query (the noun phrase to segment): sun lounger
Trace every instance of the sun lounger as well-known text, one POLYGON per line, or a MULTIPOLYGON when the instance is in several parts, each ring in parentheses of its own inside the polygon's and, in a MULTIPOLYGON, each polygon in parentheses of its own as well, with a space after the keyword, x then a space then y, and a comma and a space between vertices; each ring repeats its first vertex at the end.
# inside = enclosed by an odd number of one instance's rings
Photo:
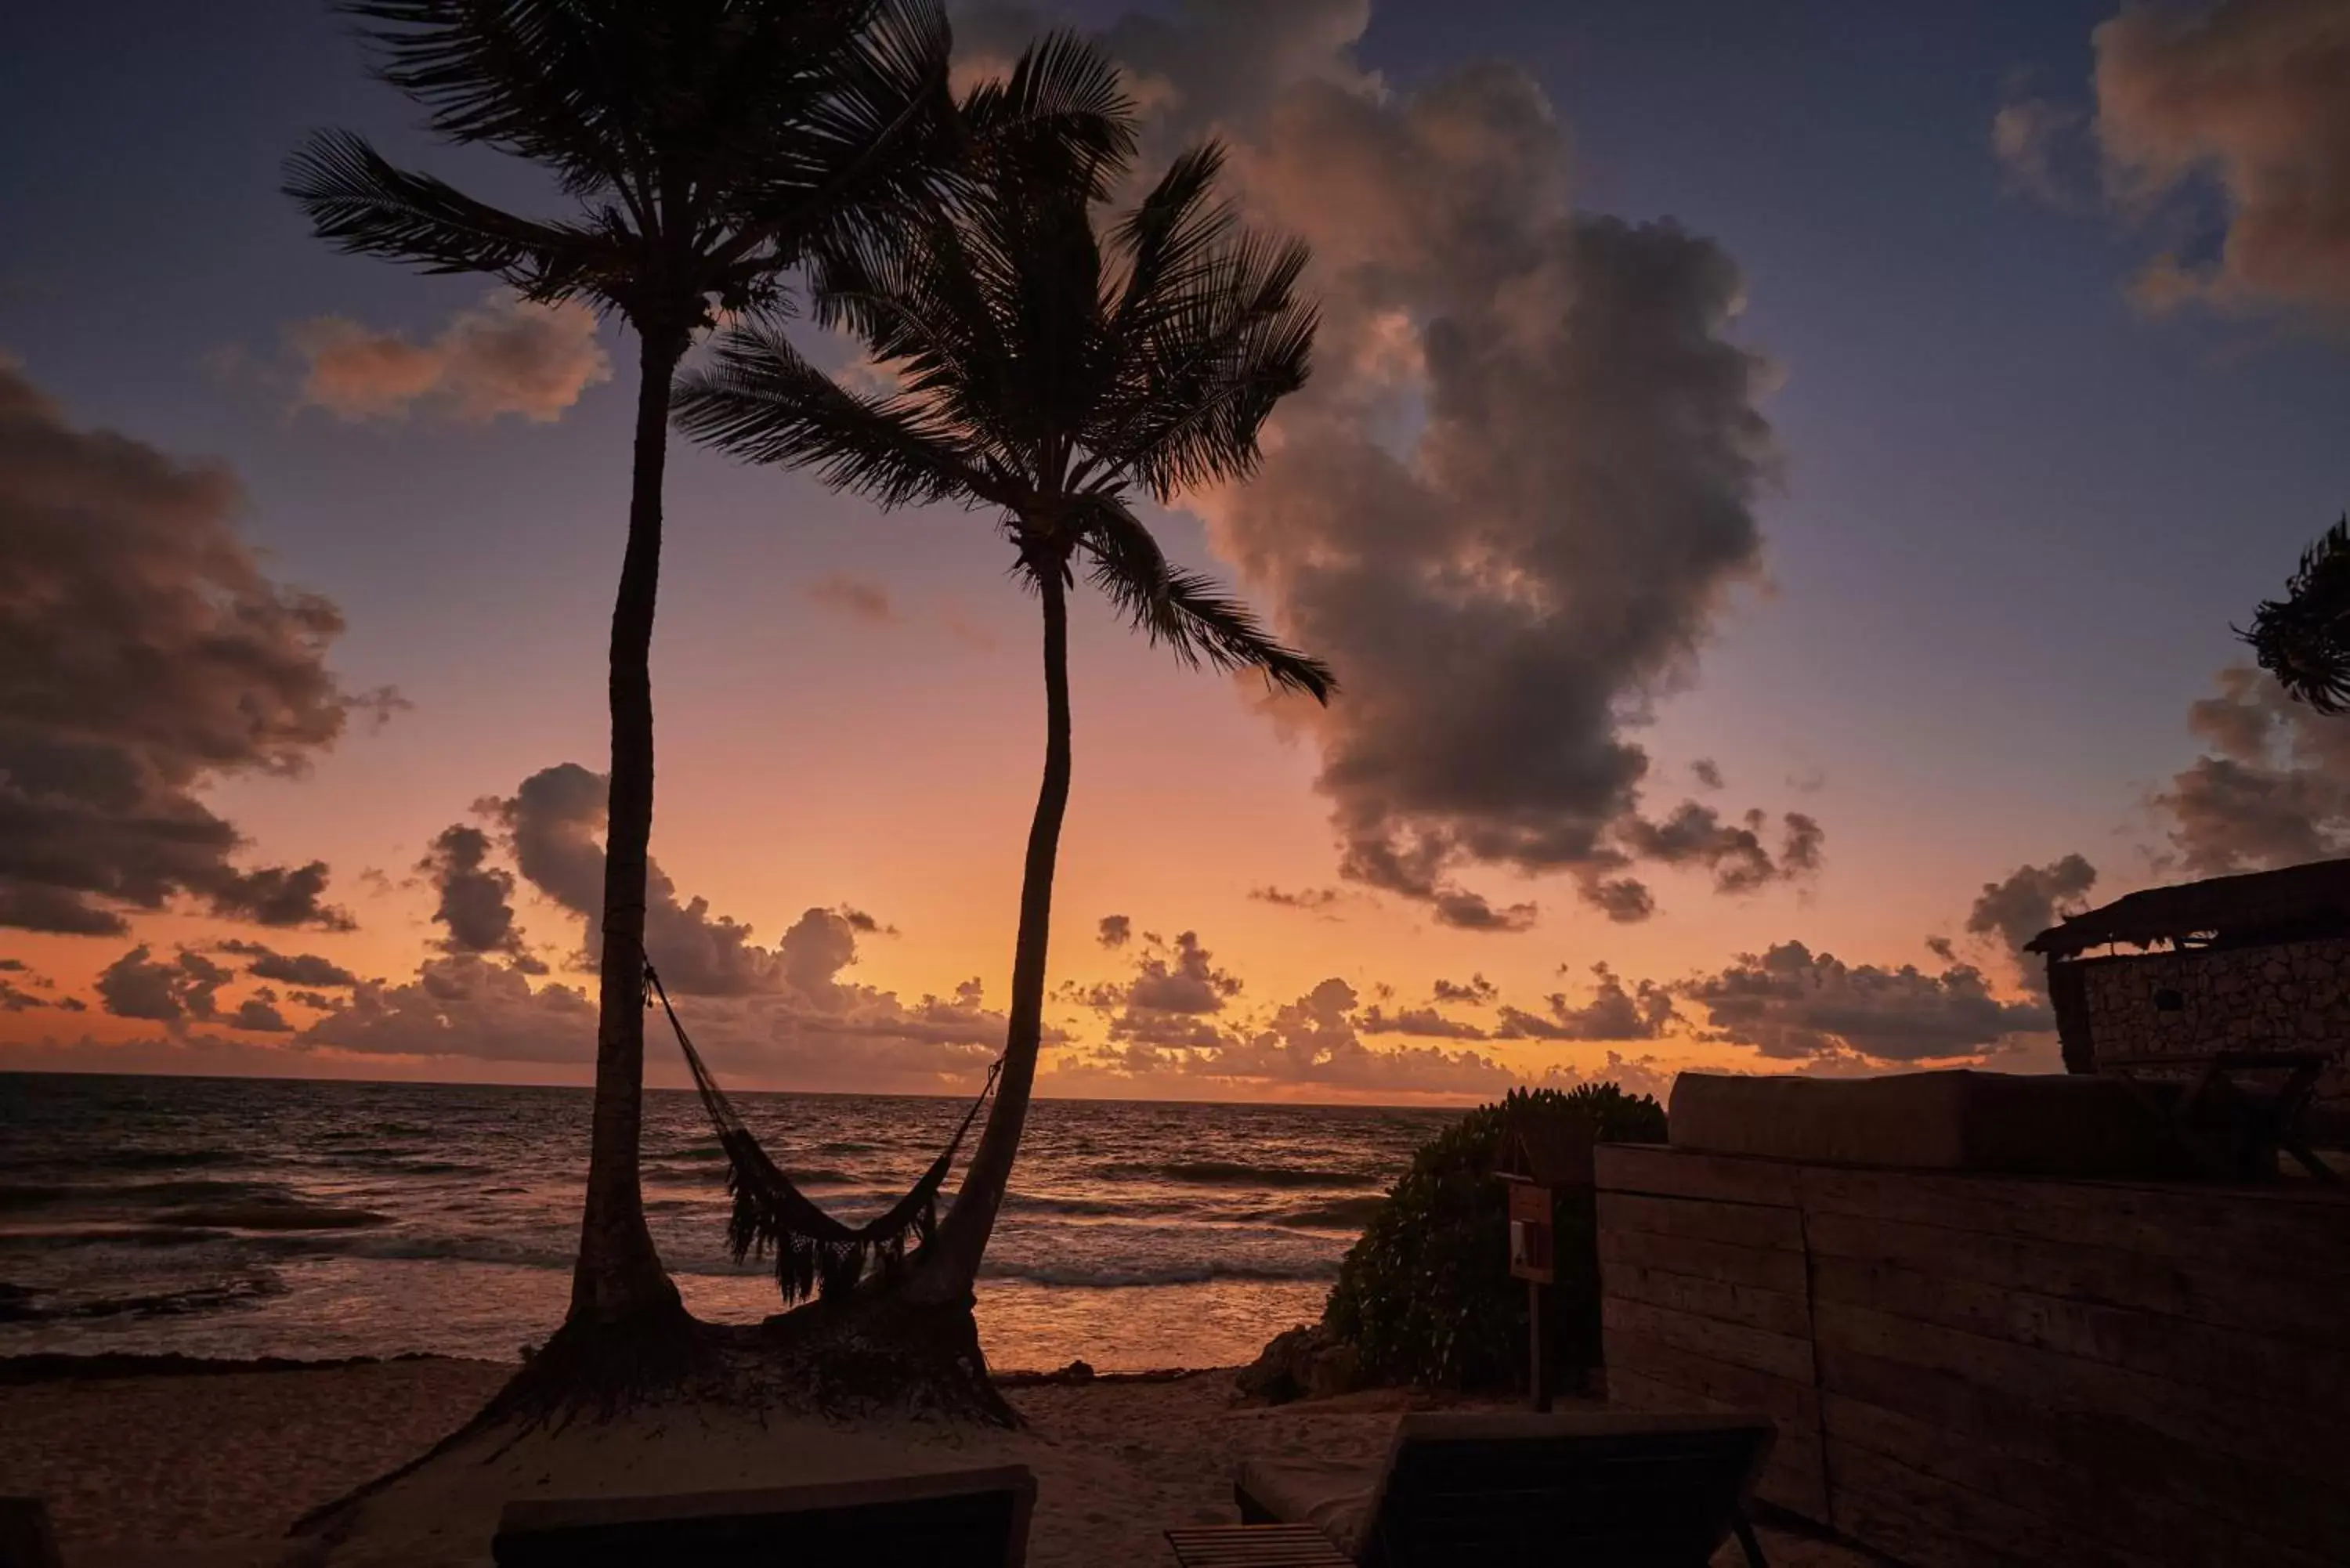
POLYGON ((1763 1562, 1742 1512, 1776 1434, 1768 1417, 1565 1411, 1552 1415, 1419 1413, 1403 1417, 1383 1465, 1256 1459, 1243 1466, 1234 1489, 1243 1525, 1170 1530, 1167 1535, 1184 1568, 1699 1568, 1735 1532, 1754 1568, 1763 1562))
POLYGON ((672 1564, 854 1563, 861 1568, 1022 1568, 1035 1492, 1035 1477, 1024 1465, 767 1490, 638 1497, 517 1501, 505 1506, 492 1548, 497 1568, 667 1568, 672 1564))
POLYGON ((60 1560, 57 1544, 44 1502, 36 1497, 0 1496, 0 1568, 59 1568, 60 1560))

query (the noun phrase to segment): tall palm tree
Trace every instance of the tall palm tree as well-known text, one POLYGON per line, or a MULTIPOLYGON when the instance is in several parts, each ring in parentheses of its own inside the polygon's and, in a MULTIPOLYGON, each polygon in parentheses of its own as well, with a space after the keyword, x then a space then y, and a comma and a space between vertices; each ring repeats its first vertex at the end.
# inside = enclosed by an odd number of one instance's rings
POLYGON ((719 313, 773 313, 785 303, 779 275, 815 244, 885 224, 931 195, 967 142, 1014 128, 1083 148, 1125 134, 1115 76, 1092 54, 1056 38, 1030 50, 1010 79, 954 106, 946 83, 951 37, 937 0, 348 0, 376 53, 376 74, 419 102, 442 139, 484 146, 539 166, 577 209, 565 218, 526 217, 482 202, 431 175, 396 168, 355 133, 318 132, 288 161, 286 190, 330 244, 431 272, 487 274, 536 301, 584 300, 623 319, 639 337, 639 379, 628 534, 609 642, 610 773, 593 1138, 570 1317, 603 1323, 681 1311, 645 1226, 639 1174, 644 1023, 643 934, 654 759, 649 654, 655 610, 670 389, 681 357, 719 313))
POLYGON ((2346 515, 2304 551, 2282 600, 2261 603, 2249 630, 2237 628, 2238 635, 2253 648, 2258 664, 2275 677, 2291 696, 2328 715, 2350 711, 2350 514, 2346 515))
POLYGON ((916 1303, 966 1303, 1012 1170, 1029 1104, 1041 1042, 1052 883, 1071 774, 1066 601, 1080 568, 1133 624, 1186 664, 1260 670, 1274 685, 1327 701, 1336 685, 1326 667, 1274 641, 1248 609, 1201 576, 1171 564, 1131 505, 1138 494, 1159 501, 1254 472, 1262 426, 1278 400, 1305 381, 1316 317, 1295 292, 1306 249, 1246 231, 1213 193, 1222 151, 1209 144, 1180 156, 1136 207, 1101 233, 1095 216, 1131 157, 1125 149, 1055 166, 982 159, 960 198, 881 241, 829 248, 813 265, 810 296, 818 320, 855 331, 898 389, 868 395, 848 390, 812 366, 777 330, 755 326, 723 336, 712 369, 681 384, 677 419, 684 431, 748 460, 805 469, 888 507, 951 500, 990 514, 1014 550, 1015 573, 1041 602, 1047 729, 1044 777, 1026 849, 999 1095, 954 1204, 905 1287, 916 1303))

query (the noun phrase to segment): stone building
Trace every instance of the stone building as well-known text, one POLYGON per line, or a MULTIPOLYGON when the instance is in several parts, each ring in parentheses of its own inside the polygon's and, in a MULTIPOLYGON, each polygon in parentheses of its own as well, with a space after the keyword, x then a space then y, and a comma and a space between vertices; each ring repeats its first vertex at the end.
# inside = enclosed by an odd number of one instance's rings
POLYGON ((2318 1083, 2318 1101, 2333 1112, 2350 1113, 2350 858, 2141 891, 2069 919, 2036 937, 2027 948, 2044 956, 2065 1066, 2074 1073, 2094 1072, 2108 1057, 2254 1048, 2333 1050, 2337 1060, 2318 1083))

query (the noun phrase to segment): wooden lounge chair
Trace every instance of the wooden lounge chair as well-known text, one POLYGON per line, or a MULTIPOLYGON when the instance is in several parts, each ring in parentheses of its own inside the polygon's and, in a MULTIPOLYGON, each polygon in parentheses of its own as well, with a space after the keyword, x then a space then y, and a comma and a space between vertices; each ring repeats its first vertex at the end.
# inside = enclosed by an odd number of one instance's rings
POLYGON ((35 1497, 0 1496, 0 1568, 59 1568, 60 1561, 56 1539, 43 1501, 35 1497))
POLYGON ((1167 1535, 1184 1568, 1700 1568, 1733 1532, 1755 1568, 1763 1561, 1742 1512, 1776 1434, 1768 1417, 1568 1412, 1546 1415, 1428 1413, 1404 1417, 1382 1466, 1258 1459, 1244 1464, 1234 1487, 1243 1525, 1170 1530, 1167 1535))
POLYGON ((1027 1466, 1014 1466, 767 1490, 637 1497, 517 1501, 505 1506, 492 1546, 497 1568, 671 1568, 793 1563, 854 1563, 861 1568, 1022 1568, 1037 1483, 1027 1466))

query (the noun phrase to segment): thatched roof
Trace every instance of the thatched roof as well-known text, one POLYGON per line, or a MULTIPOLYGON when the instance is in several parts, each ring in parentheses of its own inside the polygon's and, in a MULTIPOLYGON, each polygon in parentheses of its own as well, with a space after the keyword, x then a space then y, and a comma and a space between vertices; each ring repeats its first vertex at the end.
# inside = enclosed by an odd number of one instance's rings
POLYGON ((2073 956, 2092 948, 2116 942, 2142 945, 2206 934, 2234 937, 2272 929, 2283 930, 2350 922, 2350 859, 2334 859, 2265 872, 2220 877, 2138 892, 2069 919, 2036 937, 2026 949, 2054 958, 2073 956))

